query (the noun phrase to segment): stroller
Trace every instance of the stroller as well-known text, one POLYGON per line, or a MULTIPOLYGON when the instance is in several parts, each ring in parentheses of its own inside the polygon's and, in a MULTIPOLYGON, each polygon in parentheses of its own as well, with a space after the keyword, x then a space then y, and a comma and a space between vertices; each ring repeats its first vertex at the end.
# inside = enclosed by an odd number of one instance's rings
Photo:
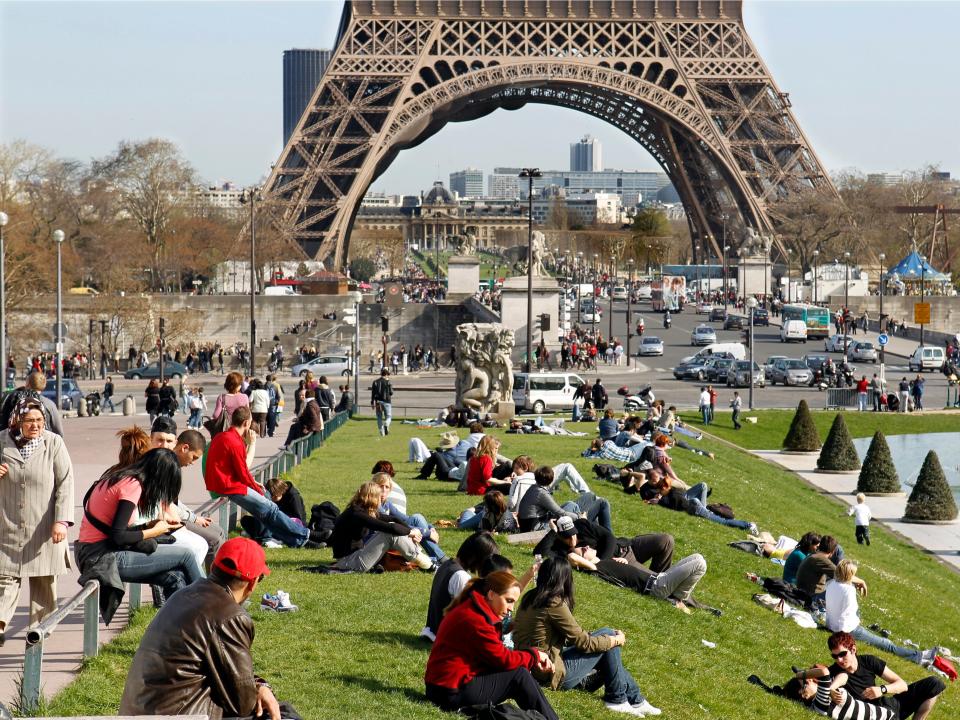
POLYGON ((899 410, 900 400, 897 393, 891 392, 886 395, 886 403, 887 409, 891 412, 898 412, 899 410))

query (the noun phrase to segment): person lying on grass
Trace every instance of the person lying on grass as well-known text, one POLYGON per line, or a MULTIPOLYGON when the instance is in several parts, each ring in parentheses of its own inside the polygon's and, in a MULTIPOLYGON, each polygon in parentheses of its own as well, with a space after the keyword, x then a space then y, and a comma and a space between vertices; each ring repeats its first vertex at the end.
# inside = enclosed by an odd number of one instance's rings
POLYGON ((454 712, 477 705, 497 704, 512 699, 521 709, 538 711, 548 720, 560 720, 531 673, 534 669, 544 673, 553 673, 553 663, 545 653, 536 649, 517 651, 506 648, 501 640, 502 622, 511 611, 520 595, 519 582, 510 572, 494 572, 484 578, 472 580, 448 607, 427 661, 424 678, 426 695, 430 701, 445 711, 454 712))
POLYGON ((609 501, 588 491, 580 494, 575 500, 566 502, 561 507, 553 498, 549 489, 554 485, 555 477, 553 468, 549 466, 540 466, 534 473, 535 485, 525 492, 519 505, 517 513, 521 531, 528 532, 547 528, 550 520, 564 516, 574 519, 581 517, 597 522, 608 530, 612 528, 609 501))
POLYGON ((545 559, 538 570, 536 586, 522 597, 513 622, 513 642, 517 648, 533 647, 545 651, 553 663, 553 671, 549 673, 534 672, 537 679, 554 690, 581 689, 591 693, 602 685, 606 709, 639 717, 661 714, 643 695, 637 683, 623 664, 620 648, 627 641, 624 632, 605 627, 590 633, 582 629, 573 614, 575 605, 573 577, 570 562, 564 556, 550 556, 545 559))
POLYGON ((707 498, 711 491, 707 483, 699 483, 685 491, 676 486, 676 480, 671 481, 671 487, 664 492, 663 474, 656 468, 647 471, 647 482, 639 487, 639 493, 644 502, 673 510, 682 511, 722 525, 744 529, 755 535, 759 532, 757 525, 750 521, 724 517, 706 507, 707 498))

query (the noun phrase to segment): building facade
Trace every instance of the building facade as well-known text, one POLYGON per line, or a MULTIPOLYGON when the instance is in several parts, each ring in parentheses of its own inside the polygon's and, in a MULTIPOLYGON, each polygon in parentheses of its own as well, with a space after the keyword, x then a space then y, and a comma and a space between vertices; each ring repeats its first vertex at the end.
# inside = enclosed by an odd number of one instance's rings
POLYGON ((577 142, 570 144, 570 172, 597 172, 603 170, 601 144, 599 140, 586 134, 577 142))
POLYGON ((475 168, 468 168, 466 169, 450 173, 449 180, 450 191, 457 194, 462 198, 477 198, 483 196, 483 171, 475 168))
POLYGON ((332 55, 333 50, 317 49, 291 49, 283 52, 283 142, 285 146, 297 125, 319 82, 332 55))

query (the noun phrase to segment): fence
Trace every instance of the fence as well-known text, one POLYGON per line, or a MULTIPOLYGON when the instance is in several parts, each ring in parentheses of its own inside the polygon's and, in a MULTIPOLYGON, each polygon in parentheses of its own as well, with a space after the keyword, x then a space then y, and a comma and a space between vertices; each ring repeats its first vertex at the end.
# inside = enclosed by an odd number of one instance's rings
MULTIPOLYGON (((63 620, 83 603, 83 658, 90 658, 98 655, 99 641, 99 584, 95 581, 88 581, 82 589, 47 618, 27 630, 22 682, 20 689, 20 707, 23 712, 32 713, 38 708, 40 696, 44 641, 63 620)), ((261 485, 269 478, 279 476, 300 464, 325 442, 330 436, 346 422, 353 413, 353 411, 339 413, 326 422, 323 431, 299 439, 250 470, 254 478, 261 485)), ((208 501, 197 509, 198 513, 219 513, 218 520, 225 531, 229 532, 237 526, 237 508, 223 496, 208 501)), ((141 584, 129 584, 128 589, 128 605, 131 612, 137 610, 141 603, 141 584)))
MULTIPOLYGON (((826 392, 825 409, 838 408, 858 408, 858 390, 854 387, 852 388, 827 388, 826 392)), ((867 392, 866 408, 869 410, 873 408, 874 396, 875 392, 871 387, 867 392)))

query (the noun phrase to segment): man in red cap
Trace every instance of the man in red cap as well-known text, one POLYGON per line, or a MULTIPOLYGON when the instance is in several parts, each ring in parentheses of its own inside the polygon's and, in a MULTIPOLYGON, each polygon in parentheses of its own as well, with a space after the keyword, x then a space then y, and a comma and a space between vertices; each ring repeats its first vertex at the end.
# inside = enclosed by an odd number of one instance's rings
POLYGON ((259 717, 280 720, 282 716, 278 702, 266 681, 254 675, 250 649, 254 638, 253 621, 243 606, 261 580, 270 573, 263 548, 252 540, 236 537, 225 542, 217 553, 209 576, 173 594, 163 606, 147 629, 129 671, 119 711, 123 715, 206 715, 212 720, 259 717))

